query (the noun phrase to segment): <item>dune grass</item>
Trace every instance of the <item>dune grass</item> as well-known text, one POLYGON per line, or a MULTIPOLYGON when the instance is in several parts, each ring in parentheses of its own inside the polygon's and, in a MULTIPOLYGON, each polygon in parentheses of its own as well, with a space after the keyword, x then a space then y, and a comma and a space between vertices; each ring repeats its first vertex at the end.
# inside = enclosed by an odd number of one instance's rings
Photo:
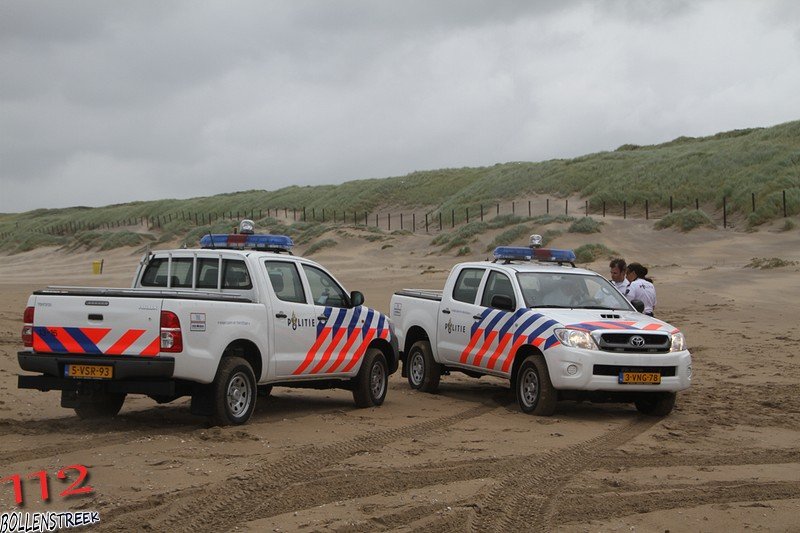
POLYGON ((775 257, 771 258, 762 258, 754 257, 744 268, 763 269, 771 269, 798 265, 800 262, 775 257))
MULTIPOLYGON (((630 208, 648 201, 651 209, 667 208, 671 197, 677 210, 698 202, 714 211, 720 209, 725 195, 729 215, 740 214, 751 229, 783 215, 783 196, 786 192, 786 215, 800 214, 800 120, 766 128, 741 129, 698 138, 680 137, 661 144, 642 146, 628 143, 615 150, 584 155, 580 157, 539 162, 516 162, 476 168, 456 168, 414 172, 403 176, 350 181, 339 185, 293 186, 274 191, 254 190, 177 200, 140 201, 94 208, 79 206, 62 209, 39 209, 22 213, 0 214, 0 244, 12 250, 71 242, 79 232, 126 230, 138 234, 152 230, 159 241, 171 240, 193 232, 196 227, 230 226, 240 219, 290 218, 289 231, 294 231, 298 240, 319 238, 325 231, 320 227, 292 226, 301 223, 305 206, 306 224, 329 224, 335 215, 338 225, 344 216, 350 224, 354 214, 359 225, 376 212, 416 212, 418 221, 426 214, 463 223, 469 207, 471 224, 479 217, 480 207, 484 206, 484 223, 493 228, 492 206, 498 202, 509 202, 525 196, 544 195, 555 198, 582 197, 595 212, 605 202, 610 209, 621 206, 624 200, 630 208), (756 209, 753 213, 751 193, 756 195, 756 209), (46 233, 48 237, 35 237, 33 233, 46 233)), ((501 223, 507 226, 527 222, 543 226, 555 219, 546 216, 501 223)))
POLYGON ((700 227, 707 227, 712 228, 717 227, 707 214, 702 211, 684 209, 673 213, 666 216, 654 224, 655 229, 664 229, 674 227, 684 233, 700 227))
POLYGON ((590 263, 602 258, 607 259, 611 259, 619 256, 618 252, 609 249, 606 245, 594 243, 592 244, 586 244, 579 247, 574 250, 576 257, 576 263, 590 263))
POLYGON ((600 232, 603 222, 598 221, 590 217, 584 217, 572 223, 568 230, 570 233, 582 233, 587 234, 600 232))

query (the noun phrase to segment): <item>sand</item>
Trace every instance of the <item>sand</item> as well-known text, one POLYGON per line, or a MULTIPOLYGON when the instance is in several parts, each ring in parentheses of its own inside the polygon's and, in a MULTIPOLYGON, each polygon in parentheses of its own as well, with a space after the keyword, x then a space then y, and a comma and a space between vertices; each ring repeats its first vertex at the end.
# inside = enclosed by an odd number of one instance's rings
MULTIPOLYGON (((188 398, 160 406, 146 397, 129 397, 118 418, 103 422, 82 421, 59 405, 59 394, 16 389, 22 310, 31 291, 50 284, 128 286, 141 253, 131 249, 69 253, 46 249, 0 258, 0 476, 48 471, 51 501, 42 503, 36 480, 23 480, 26 511, 96 510, 102 519, 96 530, 400 531, 682 531, 800 531, 800 265, 759 271, 745 267, 753 256, 800 261, 800 232, 764 228, 754 234, 734 230, 656 231, 645 221, 607 219, 602 232, 591 236, 566 234, 554 244, 566 247, 596 241, 650 266, 658 292, 657 315, 683 330, 694 358, 693 388, 679 394, 676 410, 664 419, 641 417, 631 405, 561 402, 554 417, 540 418, 520 413, 504 381, 493 378, 472 379, 458 374, 444 377, 438 395, 412 391, 398 373, 392 376, 387 400, 381 408, 355 409, 350 392, 276 388, 270 398, 260 398, 251 422, 245 426, 218 428, 189 413, 188 398), (75 463, 87 466, 92 493, 66 498, 59 494, 67 485, 56 477, 58 469, 75 463), (91 275, 91 261, 105 259, 104 275, 91 275)), ((341 244, 314 254, 350 290, 362 290, 369 304, 386 313, 392 292, 404 287, 441 288, 451 266, 460 259, 450 255, 431 255, 431 235, 397 235, 372 243, 352 228, 335 237, 341 244)), ((11 482, 0 484, 1 510, 16 510, 11 482)), ((483 258, 489 234, 473 245, 468 259, 483 258)), ((605 274, 604 260, 589 266, 605 274)))

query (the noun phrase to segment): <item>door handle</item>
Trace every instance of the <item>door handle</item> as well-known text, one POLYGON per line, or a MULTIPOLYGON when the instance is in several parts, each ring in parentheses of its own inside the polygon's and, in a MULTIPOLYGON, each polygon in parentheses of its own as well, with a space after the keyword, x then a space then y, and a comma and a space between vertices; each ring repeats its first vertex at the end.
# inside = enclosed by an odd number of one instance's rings
POLYGON ((326 323, 328 320, 328 316, 322 315, 321 315, 317 317, 317 320, 321 323, 326 323))
POLYGON ((473 319, 478 320, 482 319, 483 318, 482 315, 473 315, 473 319))
POLYGON ((279 313, 276 313, 275 317, 280 319, 287 318, 287 316, 286 314, 282 312, 277 312, 279 313))
POLYGON ((445 314, 449 314, 452 312, 448 309, 442 309, 442 313, 445 314))
POLYGON ((98 321, 102 321, 103 319, 103 315, 101 314, 89 314, 88 317, 89 320, 98 321))

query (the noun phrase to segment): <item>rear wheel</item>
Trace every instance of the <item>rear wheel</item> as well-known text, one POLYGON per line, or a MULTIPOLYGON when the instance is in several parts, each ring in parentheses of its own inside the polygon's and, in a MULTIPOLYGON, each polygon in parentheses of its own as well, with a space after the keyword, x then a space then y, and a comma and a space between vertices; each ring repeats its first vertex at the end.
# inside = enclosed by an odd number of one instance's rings
POLYGON ((370 348, 367 351, 358 374, 355 378, 355 386, 353 390, 353 395, 354 401, 357 407, 362 408, 382 405, 385 398, 388 387, 388 370, 385 357, 382 351, 376 348, 370 348))
POLYGON ((515 391, 518 403, 523 412, 541 416, 551 416, 556 410, 557 394, 551 383, 546 363, 541 356, 528 356, 521 365, 516 375, 515 391))
POLYGON ((441 365, 433 359, 429 342, 422 340, 415 343, 411 346, 407 358, 407 363, 409 367, 407 372, 409 385, 414 389, 420 390, 424 392, 435 392, 439 385, 441 374, 441 365))
POLYGON ((211 422, 215 425, 238 425, 246 423, 254 411, 256 400, 256 383, 253 371, 249 363, 245 359, 238 357, 229 357, 222 360, 211 388, 212 400, 212 407, 211 422))
POLYGON ((658 393, 643 393, 635 402, 635 406, 640 413, 651 416, 665 416, 671 413, 675 405, 676 397, 676 392, 660 392, 658 393))
POLYGON ((110 418, 116 416, 121 409, 126 397, 125 393, 94 392, 91 394, 86 394, 78 392, 76 402, 74 409, 77 415, 82 419, 87 419, 110 418))

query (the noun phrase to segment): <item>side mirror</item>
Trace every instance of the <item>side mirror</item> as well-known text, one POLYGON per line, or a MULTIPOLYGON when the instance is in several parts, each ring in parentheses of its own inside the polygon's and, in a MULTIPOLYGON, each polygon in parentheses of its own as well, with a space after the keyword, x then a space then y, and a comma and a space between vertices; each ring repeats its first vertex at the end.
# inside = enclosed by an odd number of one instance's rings
POLYGON ((638 300, 632 300, 631 303, 636 310, 637 312, 642 313, 644 312, 644 304, 642 301, 638 300))
POLYGON ((512 298, 506 295, 498 295, 493 296, 491 300, 491 307, 503 310, 509 311, 513 311, 514 307, 512 298))
POLYGON ((350 297, 351 307, 357 307, 363 305, 364 301, 364 296, 361 292, 357 291, 352 291, 350 297))

